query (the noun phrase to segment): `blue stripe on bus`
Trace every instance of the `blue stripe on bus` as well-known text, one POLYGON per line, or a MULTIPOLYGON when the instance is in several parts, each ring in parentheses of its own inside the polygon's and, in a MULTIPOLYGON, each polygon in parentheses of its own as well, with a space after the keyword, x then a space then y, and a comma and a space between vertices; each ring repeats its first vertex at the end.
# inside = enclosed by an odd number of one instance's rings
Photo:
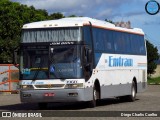
POLYGON ((102 53, 95 53, 95 66, 97 66, 98 62, 99 62, 102 55, 102 53))

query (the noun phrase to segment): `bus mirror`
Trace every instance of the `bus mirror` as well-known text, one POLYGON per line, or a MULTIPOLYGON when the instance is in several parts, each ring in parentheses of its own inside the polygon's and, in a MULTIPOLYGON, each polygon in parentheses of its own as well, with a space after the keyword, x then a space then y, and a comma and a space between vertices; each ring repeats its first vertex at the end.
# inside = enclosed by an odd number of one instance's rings
POLYGON ((18 57, 19 49, 15 49, 14 51, 13 58, 13 64, 16 66, 18 63, 18 57))

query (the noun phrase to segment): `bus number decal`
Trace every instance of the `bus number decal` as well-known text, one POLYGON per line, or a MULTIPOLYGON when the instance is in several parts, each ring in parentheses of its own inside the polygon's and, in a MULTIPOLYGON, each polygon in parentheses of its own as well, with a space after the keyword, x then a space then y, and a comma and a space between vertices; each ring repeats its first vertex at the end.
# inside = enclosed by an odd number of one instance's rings
POLYGON ((74 84, 79 83, 75 80, 71 80, 73 81, 67 81, 67 84, 74 84))
POLYGON ((29 75, 31 70, 27 68, 22 70, 22 74, 24 74, 29 75))

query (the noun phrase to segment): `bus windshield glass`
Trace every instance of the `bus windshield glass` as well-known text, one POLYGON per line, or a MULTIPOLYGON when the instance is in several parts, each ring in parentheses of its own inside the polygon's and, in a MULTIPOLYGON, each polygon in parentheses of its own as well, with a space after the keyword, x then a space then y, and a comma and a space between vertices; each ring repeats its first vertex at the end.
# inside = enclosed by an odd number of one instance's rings
POLYGON ((36 46, 30 47, 26 46, 28 47, 24 47, 22 53, 21 52, 20 63, 21 61, 20 71, 21 79, 28 79, 32 80, 37 79, 47 79, 48 77, 48 65, 49 61, 48 57, 49 53, 48 55, 48 50, 46 47, 45 49, 37 48, 36 46))
POLYGON ((21 72, 21 79, 31 80, 42 79, 58 79, 77 78, 81 78, 82 76, 82 70, 80 58, 80 46, 76 45, 69 45, 67 46, 50 46, 48 49, 47 47, 42 49, 42 47, 38 48, 36 47, 32 47, 24 48, 21 57, 21 64, 20 68, 21 72))
POLYGON ((62 46, 53 47, 51 48, 50 61, 50 78, 80 78, 82 75, 82 70, 80 56, 80 46, 70 45, 69 46, 61 47, 62 46))

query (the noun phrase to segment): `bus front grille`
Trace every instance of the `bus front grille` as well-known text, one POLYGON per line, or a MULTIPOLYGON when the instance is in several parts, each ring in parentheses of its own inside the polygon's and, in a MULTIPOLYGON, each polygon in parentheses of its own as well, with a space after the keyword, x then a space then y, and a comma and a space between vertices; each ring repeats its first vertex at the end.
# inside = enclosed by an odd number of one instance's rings
POLYGON ((36 88, 63 88, 65 84, 45 84, 43 85, 35 85, 36 88))

